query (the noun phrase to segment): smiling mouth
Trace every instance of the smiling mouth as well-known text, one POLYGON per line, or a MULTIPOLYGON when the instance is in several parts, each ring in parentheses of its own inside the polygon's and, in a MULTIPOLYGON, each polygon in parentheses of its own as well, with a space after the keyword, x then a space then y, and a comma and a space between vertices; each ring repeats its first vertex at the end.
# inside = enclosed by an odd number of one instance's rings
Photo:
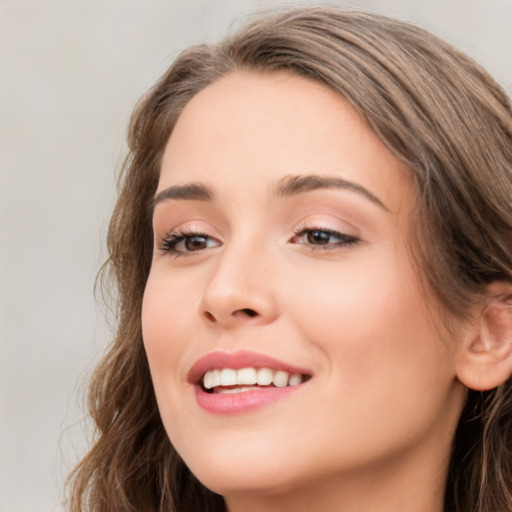
POLYGON ((311 376, 299 373, 291 373, 281 370, 274 370, 265 367, 261 368, 249 367, 236 369, 229 368, 207 370, 198 384, 204 392, 211 394, 216 393, 241 393, 253 390, 262 389, 293 387, 297 386, 309 380, 311 376))

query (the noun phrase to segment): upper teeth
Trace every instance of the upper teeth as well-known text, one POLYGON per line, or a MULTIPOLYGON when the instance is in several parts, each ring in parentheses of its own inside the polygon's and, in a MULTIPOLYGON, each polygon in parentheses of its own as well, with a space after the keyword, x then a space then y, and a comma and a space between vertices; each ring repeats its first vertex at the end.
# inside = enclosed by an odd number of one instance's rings
POLYGON ((275 371, 268 368, 258 368, 248 367, 236 370, 228 368, 207 371, 203 377, 203 384, 206 389, 211 389, 218 386, 256 385, 267 386, 272 384, 276 387, 297 386, 303 381, 302 375, 298 373, 289 373, 281 370, 275 371))

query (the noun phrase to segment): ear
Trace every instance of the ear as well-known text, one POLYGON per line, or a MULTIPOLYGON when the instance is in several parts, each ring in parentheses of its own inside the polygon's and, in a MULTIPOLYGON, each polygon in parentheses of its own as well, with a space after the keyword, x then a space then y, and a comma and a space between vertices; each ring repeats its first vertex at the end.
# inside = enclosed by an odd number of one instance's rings
POLYGON ((504 383, 512 375, 512 284, 504 282, 493 282, 487 289, 484 303, 474 330, 467 343, 462 348, 457 361, 457 378, 467 387, 474 390, 483 391, 492 389, 504 383))

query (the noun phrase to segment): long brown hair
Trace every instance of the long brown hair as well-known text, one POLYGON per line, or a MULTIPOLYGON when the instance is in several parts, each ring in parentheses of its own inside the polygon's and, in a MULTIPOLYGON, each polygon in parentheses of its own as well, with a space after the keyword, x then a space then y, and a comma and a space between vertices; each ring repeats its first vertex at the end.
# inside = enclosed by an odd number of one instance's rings
MULTIPOLYGON (((413 224, 420 235, 411 243, 420 273, 450 314, 463 318, 489 282, 496 280, 512 281, 512 109, 506 94, 479 65, 457 50, 423 30, 396 20, 371 14, 313 7, 284 11, 258 18, 218 44, 195 46, 181 54, 166 73, 138 104, 132 116, 128 140, 130 151, 120 181, 118 198, 108 233, 109 258, 103 269, 103 277, 118 286, 117 330, 112 346, 94 373, 89 392, 90 413, 96 425, 96 442, 69 477, 71 511, 204 512, 225 510, 223 499, 201 485, 176 453, 161 424, 141 336, 141 302, 151 262, 153 244, 149 215, 151 202, 157 187, 162 153, 181 110, 198 91, 232 71, 245 69, 265 73, 287 71, 322 83, 345 97, 362 115, 386 145, 411 168, 417 191, 417 206, 413 224)), ((446 499, 445 511, 494 512, 512 510, 512 386, 510 380, 501 387, 483 394, 471 391, 454 442, 446 499)))

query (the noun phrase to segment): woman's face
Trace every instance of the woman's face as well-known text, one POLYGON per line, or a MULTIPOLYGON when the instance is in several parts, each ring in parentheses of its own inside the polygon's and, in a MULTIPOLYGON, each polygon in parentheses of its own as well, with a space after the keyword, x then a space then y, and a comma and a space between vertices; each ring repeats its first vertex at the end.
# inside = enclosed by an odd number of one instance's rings
POLYGON ((419 476, 429 466, 444 466, 465 393, 455 377, 456 343, 442 340, 435 325, 437 306, 418 283, 408 246, 414 191, 407 167, 398 160, 345 100, 320 84, 283 73, 268 75, 237 73, 227 76, 197 94, 184 109, 166 147, 154 209, 154 255, 143 303, 143 334, 162 421, 173 444, 195 475, 208 487, 230 499, 253 493, 293 492, 318 481, 340 483, 370 477, 381 483, 380 473, 397 477, 404 470, 419 476))

